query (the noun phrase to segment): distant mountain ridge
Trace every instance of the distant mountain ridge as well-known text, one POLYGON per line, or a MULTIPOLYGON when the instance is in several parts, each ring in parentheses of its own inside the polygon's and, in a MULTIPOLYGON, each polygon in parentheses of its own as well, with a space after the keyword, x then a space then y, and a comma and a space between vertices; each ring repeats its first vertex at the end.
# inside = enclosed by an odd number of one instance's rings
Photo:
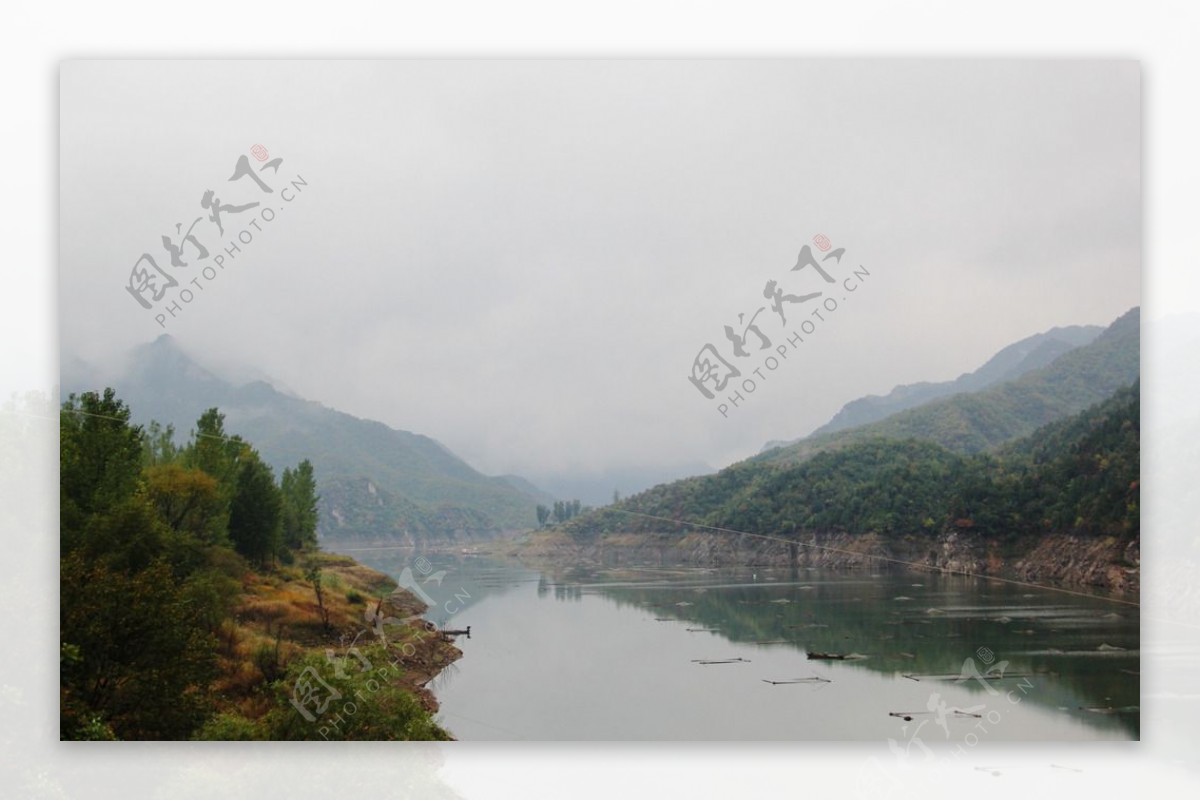
POLYGON ((604 535, 722 533, 740 539, 747 532, 799 542, 819 533, 876 534, 890 538, 964 531, 1015 544, 1019 538, 1055 533, 1117 538, 1127 543, 1140 537, 1140 381, 1136 379, 1095 404, 1047 424, 991 453, 959 454, 931 440, 867 437, 798 462, 773 463, 747 460, 710 475, 663 484, 602 509, 590 511, 557 527, 578 543, 589 543, 604 535))
MULTIPOLYGON (((235 386, 196 363, 166 334, 136 349, 126 374, 107 381, 133 410, 138 423, 170 423, 185 437, 204 410, 216 406, 225 416, 225 431, 248 438, 278 473, 306 458, 312 461, 321 497, 319 535, 329 539, 401 540, 414 543, 430 539, 483 537, 504 529, 529 528, 536 522, 535 508, 542 496, 534 485, 522 486, 510 477, 490 477, 479 473, 433 438, 359 418, 280 391, 262 380, 235 386)), ((74 361, 71 368, 83 373, 82 378, 62 377, 63 393, 97 389, 95 372, 74 361)))
POLYGON ((1120 317, 1089 343, 1066 351, 1045 366, 1024 373, 1019 377, 978 390, 935 399, 868 424, 812 436, 756 455, 750 461, 784 464, 802 461, 817 453, 875 437, 898 439, 914 438, 933 442, 958 453, 979 453, 1030 433, 1044 424, 1080 412, 1140 378, 1140 310, 1137 306, 1120 317))
MULTIPOLYGON (((898 412, 919 406, 932 400, 965 392, 975 392, 1018 377, 1047 365, 1066 352, 1094 341, 1105 329, 1101 326, 1075 325, 1055 328, 1023 339, 1002 349, 975 371, 963 374, 951 381, 937 382, 921 382, 896 386, 885 396, 869 395, 847 403, 829 422, 813 431, 808 437, 815 437, 878 421, 898 412)), ((764 451, 793 444, 807 438, 799 438, 794 440, 769 442, 763 447, 764 451)))

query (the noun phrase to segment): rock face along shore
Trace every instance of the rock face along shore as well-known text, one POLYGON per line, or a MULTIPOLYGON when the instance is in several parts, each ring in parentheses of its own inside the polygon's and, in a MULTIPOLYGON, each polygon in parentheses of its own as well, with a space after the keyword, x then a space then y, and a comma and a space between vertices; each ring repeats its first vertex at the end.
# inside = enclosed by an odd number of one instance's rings
POLYGON ((757 565, 879 570, 892 565, 1012 579, 1067 587, 1082 588, 1135 597, 1140 593, 1140 539, 1123 542, 1114 538, 1097 538, 1066 534, 1051 534, 1015 543, 1001 544, 967 532, 953 531, 935 535, 920 534, 888 539, 875 534, 809 534, 794 542, 744 535, 702 532, 679 534, 606 534, 583 544, 558 531, 544 531, 509 545, 503 552, 529 561, 550 563, 633 564, 690 564, 712 566, 757 565))

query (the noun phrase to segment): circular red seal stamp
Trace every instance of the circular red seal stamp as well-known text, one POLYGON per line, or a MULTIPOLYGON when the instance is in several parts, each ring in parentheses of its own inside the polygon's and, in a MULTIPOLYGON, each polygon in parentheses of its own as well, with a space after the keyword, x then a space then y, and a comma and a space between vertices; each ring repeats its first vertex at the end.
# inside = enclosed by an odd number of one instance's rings
POLYGON ((818 234, 813 239, 814 244, 823 252, 829 250, 832 244, 829 238, 823 234, 818 234))
POLYGON ((251 149, 251 153, 255 158, 257 160, 261 162, 266 160, 269 154, 267 149, 260 144, 255 144, 251 149))

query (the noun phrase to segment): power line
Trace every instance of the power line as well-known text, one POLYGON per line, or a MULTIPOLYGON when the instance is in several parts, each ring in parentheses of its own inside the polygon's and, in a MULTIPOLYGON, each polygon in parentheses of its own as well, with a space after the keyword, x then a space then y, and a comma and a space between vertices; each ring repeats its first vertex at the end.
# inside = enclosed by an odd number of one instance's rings
MULTIPOLYGON (((104 415, 71 408, 64 408, 59 411, 83 416, 113 421, 129 425, 128 419, 110 415, 104 415)), ((191 432, 191 436, 198 438, 206 438, 246 445, 250 444, 238 435, 224 436, 195 432, 191 432)), ((34 414, 28 412, 14 411, 10 413, 41 420, 53 421, 57 418, 34 414)))

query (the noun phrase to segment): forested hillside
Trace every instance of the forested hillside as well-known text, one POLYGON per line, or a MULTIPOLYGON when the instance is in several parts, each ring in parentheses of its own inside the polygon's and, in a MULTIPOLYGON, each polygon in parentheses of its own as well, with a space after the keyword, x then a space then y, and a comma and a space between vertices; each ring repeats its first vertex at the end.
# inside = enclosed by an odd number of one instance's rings
MULTIPOLYGON (((813 431, 810 436, 820 436, 878 421, 898 412, 917 407, 936 399, 966 392, 976 392, 1019 377, 1034 370, 1047 366, 1064 353, 1092 342, 1104 329, 1098 326, 1065 326, 1025 338, 1002 349, 980 367, 951 381, 935 382, 922 382, 897 386, 885 396, 870 395, 847 403, 829 422, 813 431)), ((768 443, 763 450, 787 446, 800 440, 768 443)))
POLYGON ((1088 344, 1066 352, 1046 366, 984 390, 935 400, 870 424, 808 438, 788 446, 761 453, 753 460, 775 464, 797 463, 823 451, 838 449, 874 438, 927 440, 961 454, 980 453, 1032 432, 1040 426, 1078 412, 1109 397, 1120 388, 1138 380, 1140 369, 1140 313, 1136 307, 1112 323, 1103 333, 1088 344))
MULTIPOLYGON (((326 649, 363 630, 371 607, 378 620, 385 596, 416 601, 409 596, 390 596, 395 583, 346 559, 316 552, 317 494, 309 461, 284 469, 279 480, 252 444, 225 431, 223 414, 211 408, 197 420, 194 436, 178 447, 169 428, 132 425, 130 409, 110 389, 69 397, 61 411, 60 737, 68 739, 313 739, 322 734, 315 718, 307 723, 296 704, 306 671, 328 672, 324 686, 352 697, 369 680, 376 685, 371 704, 336 733, 337 739, 446 738, 405 680, 434 649, 446 660, 454 647, 432 642, 402 659, 391 653, 386 639, 360 643, 360 653, 374 662, 393 665, 391 682, 325 660, 326 649)), ((388 633, 400 642, 412 641, 416 628, 406 623, 388 633)), ((393 617, 411 618, 412 608, 393 617)))
MULTIPOLYGON (((220 407, 228 425, 254 441, 263 460, 279 471, 306 458, 311 460, 322 500, 317 531, 322 538, 386 540, 392 538, 435 539, 465 532, 477 537, 534 525, 534 509, 543 496, 534 488, 532 493, 508 477, 485 477, 432 438, 361 418, 283 392, 262 380, 239 384, 225 380, 197 363, 165 334, 130 353, 129 368, 118 377, 123 397, 134 408, 134 421, 147 426, 151 420, 173 425, 176 432, 183 435, 206 408, 220 407), (380 492, 371 494, 366 487, 376 487, 380 492)), ((79 376, 63 376, 64 389, 82 389, 84 366, 74 366, 79 376)))
POLYGON ((691 530, 693 524, 792 537, 811 532, 876 533, 893 536, 958 528, 998 537, 1014 537, 1054 531, 1132 539, 1139 534, 1139 386, 1136 382, 1078 415, 1046 426, 995 454, 960 454, 934 442, 876 437, 855 442, 791 466, 746 461, 712 475, 662 485, 564 524, 561 528, 579 541, 614 532, 656 533, 691 530))

